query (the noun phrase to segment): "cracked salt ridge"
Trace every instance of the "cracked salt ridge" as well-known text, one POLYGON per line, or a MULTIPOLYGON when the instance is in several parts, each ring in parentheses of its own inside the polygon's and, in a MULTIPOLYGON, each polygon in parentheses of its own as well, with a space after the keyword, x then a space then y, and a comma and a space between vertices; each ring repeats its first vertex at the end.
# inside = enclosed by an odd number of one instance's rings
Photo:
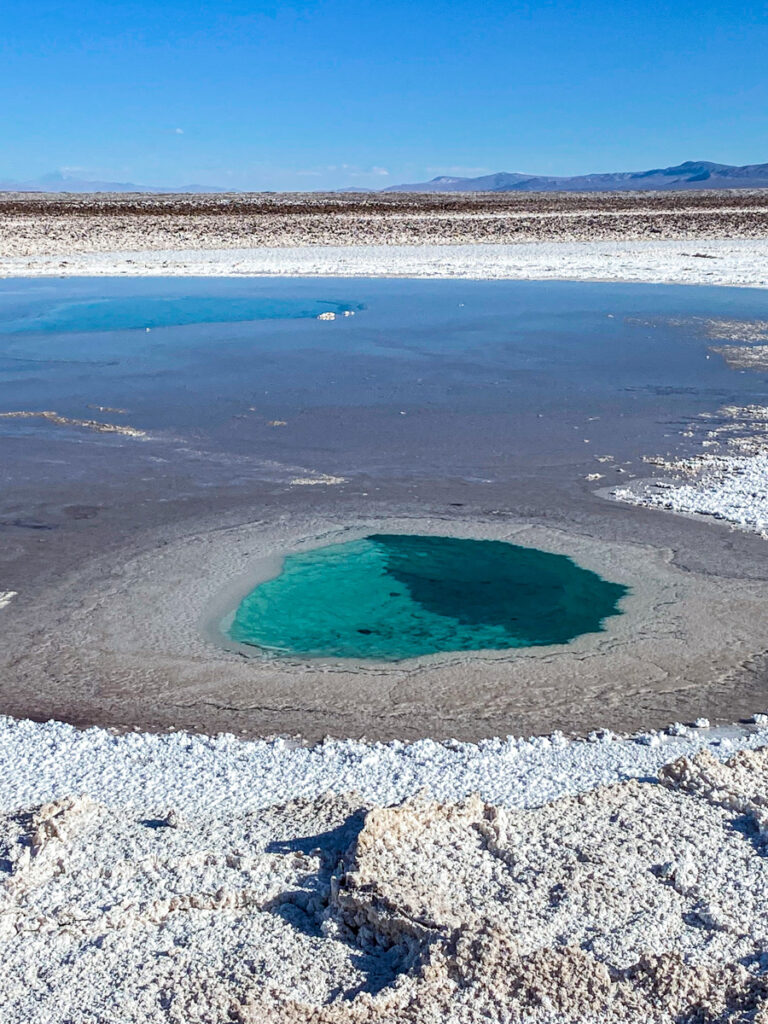
POLYGON ((37 723, 0 716, 0 808, 7 812, 82 793, 107 806, 152 814, 167 807, 194 819, 237 809, 239 815, 297 799, 356 792, 361 800, 375 805, 391 805, 423 790, 439 801, 456 801, 478 792, 484 801, 508 808, 526 808, 631 778, 655 778, 662 765, 705 748, 722 761, 738 750, 768 746, 768 717, 757 715, 753 726, 709 729, 704 719, 696 729, 676 724, 666 732, 620 738, 606 732, 571 742, 559 734, 527 740, 493 738, 475 744, 426 740, 410 743, 371 744, 359 741, 327 741, 310 749, 281 740, 244 741, 227 734, 211 737, 183 733, 118 735, 97 727, 82 731, 61 722, 37 723))

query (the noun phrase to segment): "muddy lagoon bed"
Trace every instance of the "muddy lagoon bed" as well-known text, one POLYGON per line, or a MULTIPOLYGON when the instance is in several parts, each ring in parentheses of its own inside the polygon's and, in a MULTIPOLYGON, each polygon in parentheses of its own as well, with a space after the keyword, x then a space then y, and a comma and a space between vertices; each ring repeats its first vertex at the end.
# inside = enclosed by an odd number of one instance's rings
MULTIPOLYGON (((10 280, 0 283, 0 426, 5 489, 2 500, 3 707, 12 714, 108 726, 297 734, 310 741, 324 737, 479 739, 489 735, 659 727, 680 718, 728 721, 761 710, 765 643, 761 624, 768 566, 762 538, 618 502, 649 475, 648 455, 681 461, 698 453, 715 420, 723 427, 716 444, 728 447, 726 409, 763 407, 768 389, 764 371, 735 368, 712 337, 712 324, 759 324, 768 318, 768 304, 761 290, 528 282, 188 278, 124 280, 10 280), (300 642, 275 658, 220 625, 261 579, 280 576, 283 561, 376 534, 517 545, 596 575, 623 595, 616 615, 607 606, 569 637, 530 631, 534 645, 472 640, 472 621, 459 592, 435 597, 464 619, 432 617, 437 633, 462 638, 388 654, 364 620, 355 625, 358 648, 300 642)), ((288 587, 280 614, 289 631, 296 594, 288 587)))
POLYGON ((6 966, 0 996, 15 1022, 217 1022, 641 1021, 760 1020, 765 1012, 765 781, 768 559, 760 502, 767 378, 757 352, 768 317, 768 294, 758 289, 563 282, 201 277, 76 278, 0 280, 0 618, 0 810, 0 946, 6 966), (730 505, 710 503, 724 480, 730 505), (526 588, 526 601, 508 601, 508 587, 526 588))

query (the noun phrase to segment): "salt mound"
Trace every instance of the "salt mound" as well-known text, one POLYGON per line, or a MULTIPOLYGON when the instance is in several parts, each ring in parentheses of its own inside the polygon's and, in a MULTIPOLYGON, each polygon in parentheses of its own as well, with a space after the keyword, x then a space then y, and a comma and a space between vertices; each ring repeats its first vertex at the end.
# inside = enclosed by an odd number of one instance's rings
POLYGON ((476 797, 446 805, 420 794, 395 807, 362 808, 359 798, 331 796, 223 817, 188 817, 169 811, 149 820, 130 808, 108 808, 86 797, 59 800, 0 822, 0 950, 5 968, 0 983, 4 1020, 29 1024, 134 1022, 336 1024, 429 1024, 433 1022, 659 1022, 767 1021, 768 867, 764 843, 768 749, 740 752, 723 764, 706 751, 662 768, 659 781, 633 779, 530 809, 497 808, 476 797))

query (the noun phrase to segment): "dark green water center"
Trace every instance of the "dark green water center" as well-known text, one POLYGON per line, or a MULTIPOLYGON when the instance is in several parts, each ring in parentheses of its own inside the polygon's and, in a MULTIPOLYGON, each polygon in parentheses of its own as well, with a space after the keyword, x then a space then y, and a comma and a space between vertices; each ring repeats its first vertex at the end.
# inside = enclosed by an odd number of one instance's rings
POLYGON ((240 603, 229 631, 233 640, 273 653, 291 656, 397 660, 441 652, 516 648, 537 645, 564 644, 582 634, 602 630, 604 619, 619 612, 618 604, 628 588, 605 580, 564 556, 503 542, 414 535, 379 534, 286 557, 280 575, 255 587, 240 603))

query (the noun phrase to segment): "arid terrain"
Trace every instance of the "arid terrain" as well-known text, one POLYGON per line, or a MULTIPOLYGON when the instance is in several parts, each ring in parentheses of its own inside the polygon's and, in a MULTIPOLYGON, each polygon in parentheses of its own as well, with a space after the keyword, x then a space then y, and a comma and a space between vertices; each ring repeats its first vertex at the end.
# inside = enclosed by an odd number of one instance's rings
POLYGON ((565 241, 764 238, 768 233, 768 190, 650 193, 561 193, 375 194, 275 193, 196 195, 0 193, 0 258, 125 250, 232 249, 264 246, 347 245, 423 245, 565 241))
MULTIPOLYGON (((195 504, 162 459, 155 491, 145 479, 125 507, 97 502, 78 480, 85 444, 76 432, 58 463, 53 445, 18 459, 17 477, 38 484, 41 465, 65 467, 57 488, 28 509, 14 492, 2 523, 0 566, 25 572, 0 580, 4 648, 0 716, 0 1015, 9 1024, 481 1024, 740 1024, 768 1022, 765 638, 765 422, 763 406, 726 404, 693 423, 673 423, 703 456, 675 462, 650 450, 652 468, 681 480, 637 481, 610 502, 605 454, 569 492, 568 523, 554 515, 547 490, 517 498, 460 481, 423 495, 409 482, 371 500, 370 486, 325 476, 332 495, 305 498, 309 476, 269 479, 223 514, 228 468, 195 504), (231 597, 225 589, 256 557, 367 524, 377 509, 405 518, 408 528, 531 537, 550 549, 564 545, 634 586, 624 615, 610 630, 555 657, 451 665, 420 676, 298 671, 288 664, 264 683, 245 659, 207 641, 205 631, 231 597), (189 518, 169 526, 164 517, 175 491, 189 518)), ((768 286, 768 190, 722 192, 583 194, 0 195, 0 277, 310 275, 535 278, 768 286)), ((106 440, 145 445, 144 435, 101 423, 114 409, 98 396, 77 415, 8 406, 4 426, 88 432, 100 440, 106 487, 127 468, 134 449, 106 447, 106 440)), ((710 348, 701 360, 726 360, 735 373, 763 368, 764 324, 738 308, 696 321, 710 348)), ((732 290, 737 307, 761 293, 732 290)))
POLYGON ((765 1022, 768 1005, 764 972, 768 862, 764 856, 766 750, 745 749, 765 742, 765 730, 732 741, 703 729, 699 738, 650 734, 628 742, 605 736, 590 743, 496 741, 477 748, 426 743, 414 748, 335 744, 292 750, 284 744, 240 744, 232 738, 112 736, 98 729, 83 733, 58 725, 36 726, 0 719, 3 804, 13 806, 35 794, 85 787, 98 796, 63 797, 0 818, 0 944, 4 965, 0 983, 4 1020, 28 1024, 150 1024, 272 1024, 582 1024, 697 1024, 765 1022), (457 797, 471 777, 484 789, 503 779, 502 806, 475 797, 446 804, 423 792, 391 807, 393 779, 408 789, 452 787, 457 797), (328 777, 337 794, 352 774, 370 794, 318 795, 315 774, 328 777), (264 806, 277 779, 283 796, 282 806, 264 806), (25 783, 18 774, 17 757, 35 770, 25 783), (548 792, 556 799, 532 807, 548 792))

